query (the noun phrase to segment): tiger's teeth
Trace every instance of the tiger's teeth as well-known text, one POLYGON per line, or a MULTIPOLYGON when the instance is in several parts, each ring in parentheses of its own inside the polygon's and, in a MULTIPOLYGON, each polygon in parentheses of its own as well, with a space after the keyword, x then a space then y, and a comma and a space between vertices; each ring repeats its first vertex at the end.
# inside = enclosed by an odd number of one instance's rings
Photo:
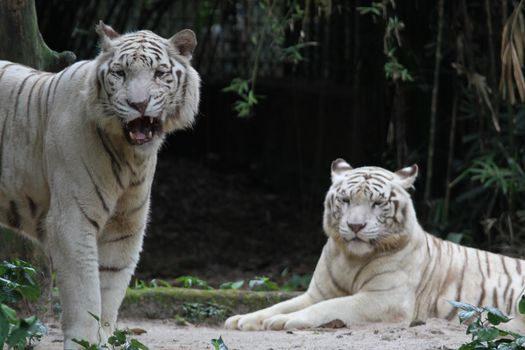
POLYGON ((149 117, 150 124, 153 124, 153 117, 149 117))
POLYGON ((152 131, 149 131, 148 134, 148 138, 152 138, 152 131))
POLYGON ((132 140, 133 138, 133 134, 130 130, 129 132, 129 136, 132 140))

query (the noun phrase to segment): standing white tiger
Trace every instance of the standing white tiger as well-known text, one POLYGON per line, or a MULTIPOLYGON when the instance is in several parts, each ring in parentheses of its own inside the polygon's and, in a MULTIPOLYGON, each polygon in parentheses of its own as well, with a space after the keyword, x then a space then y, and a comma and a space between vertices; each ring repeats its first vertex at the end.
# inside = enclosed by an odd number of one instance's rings
POLYGON ((371 322, 404 322, 423 321, 430 317, 453 319, 457 311, 446 300, 457 300, 476 305, 494 305, 515 316, 508 328, 525 330, 524 316, 517 313, 517 305, 525 285, 525 261, 462 246, 439 239, 423 231, 418 222, 410 196, 407 191, 414 183, 418 170, 416 165, 402 169, 394 173, 378 167, 364 167, 354 169, 341 158, 332 163, 332 184, 326 196, 323 225, 324 230, 328 237, 307 291, 298 297, 246 315, 236 315, 227 320, 225 326, 242 330, 283 329, 314 327, 338 320, 349 326, 356 323, 371 322))
POLYGON ((86 339, 93 342, 104 341, 115 325, 119 308, 131 276, 138 261, 148 217, 150 191, 157 159, 157 152, 167 133, 191 126, 198 108, 200 77, 190 65, 191 54, 196 45, 195 33, 185 29, 166 40, 147 30, 121 35, 101 21, 96 30, 100 38, 101 53, 93 60, 79 62, 56 74, 43 72, 10 62, 0 61, 0 222, 40 242, 49 253, 56 273, 63 310, 62 321, 66 349, 76 348, 72 338, 86 339), (98 324, 88 312, 101 316, 102 330, 98 330, 98 324))

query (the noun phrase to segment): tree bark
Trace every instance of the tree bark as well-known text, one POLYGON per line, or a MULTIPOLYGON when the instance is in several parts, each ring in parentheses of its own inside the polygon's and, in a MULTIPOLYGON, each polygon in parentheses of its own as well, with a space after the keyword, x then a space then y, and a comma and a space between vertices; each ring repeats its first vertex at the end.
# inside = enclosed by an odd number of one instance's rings
POLYGON ((2 0, 0 3, 0 58, 19 63, 41 70, 52 71, 58 71, 71 64, 76 60, 75 54, 69 51, 58 53, 50 49, 45 43, 39 31, 34 0, 2 0))

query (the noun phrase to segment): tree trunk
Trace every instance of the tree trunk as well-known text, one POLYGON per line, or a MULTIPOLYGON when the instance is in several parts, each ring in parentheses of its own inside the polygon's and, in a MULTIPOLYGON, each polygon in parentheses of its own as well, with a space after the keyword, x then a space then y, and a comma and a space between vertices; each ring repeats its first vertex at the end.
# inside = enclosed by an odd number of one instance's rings
POLYGON ((34 0, 2 0, 0 3, 0 59, 8 60, 26 65, 40 70, 53 71, 58 71, 74 62, 77 59, 73 52, 67 51, 59 53, 52 50, 45 44, 39 31, 34 0))

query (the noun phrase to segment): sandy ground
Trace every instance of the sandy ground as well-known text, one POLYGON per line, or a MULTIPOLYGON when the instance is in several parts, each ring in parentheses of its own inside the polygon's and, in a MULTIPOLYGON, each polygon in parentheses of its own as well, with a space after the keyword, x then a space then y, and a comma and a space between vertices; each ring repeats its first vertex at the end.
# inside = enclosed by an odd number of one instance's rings
MULTIPOLYGON (((456 349, 470 338, 465 335, 465 327, 442 320, 434 319, 428 320, 426 324, 409 328, 390 324, 372 324, 356 326, 351 328, 304 330, 306 331, 272 331, 250 332, 233 331, 220 328, 181 326, 176 325, 173 321, 159 320, 143 320, 124 320, 119 324, 119 328, 139 328, 145 330, 145 334, 133 336, 138 340, 142 342, 151 349, 171 349, 175 350, 202 349, 213 349, 210 340, 221 336, 230 350, 249 350, 328 349, 332 350, 365 349, 388 349, 439 350, 456 349)), ((55 323, 50 325, 50 330, 49 334, 36 349, 62 350, 61 334, 59 326, 55 323)))

